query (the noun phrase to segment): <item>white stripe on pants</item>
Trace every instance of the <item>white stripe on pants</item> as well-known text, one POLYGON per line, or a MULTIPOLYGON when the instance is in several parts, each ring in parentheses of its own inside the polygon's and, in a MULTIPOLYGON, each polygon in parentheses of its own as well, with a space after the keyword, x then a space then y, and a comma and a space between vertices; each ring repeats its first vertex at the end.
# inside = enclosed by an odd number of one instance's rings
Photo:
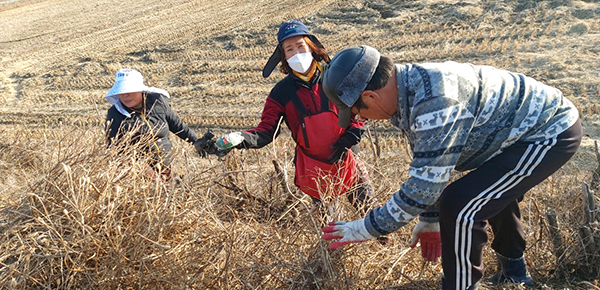
POLYGON ((465 289, 470 286, 472 279, 472 265, 470 261, 472 241, 472 231, 475 215, 488 203, 490 199, 496 199, 501 198, 502 194, 516 186, 525 178, 531 175, 532 171, 538 166, 546 154, 556 142, 556 137, 542 143, 538 142, 530 144, 514 169, 508 172, 497 181, 470 201, 460 212, 456 220, 454 249, 456 260, 456 289, 465 289))

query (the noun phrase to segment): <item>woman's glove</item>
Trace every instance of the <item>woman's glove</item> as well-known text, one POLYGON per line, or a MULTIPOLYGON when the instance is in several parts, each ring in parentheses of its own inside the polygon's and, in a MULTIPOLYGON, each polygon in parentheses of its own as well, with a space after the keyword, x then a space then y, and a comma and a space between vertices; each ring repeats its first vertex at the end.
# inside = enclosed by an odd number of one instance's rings
POLYGON ((344 245, 351 243, 358 243, 374 238, 367 230, 364 223, 364 219, 360 219, 354 221, 346 222, 344 221, 330 222, 329 225, 321 230, 325 233, 322 237, 323 240, 330 240, 341 239, 332 243, 328 248, 331 249, 335 249, 344 245))
POLYGON ((357 128, 353 128, 346 131, 335 143, 330 146, 331 149, 335 149, 333 153, 328 158, 331 163, 334 163, 338 161, 343 157, 345 152, 350 148, 355 145, 359 143, 361 138, 361 129, 357 128))
POLYGON ((214 134, 209 130, 203 137, 196 140, 193 144, 196 150, 201 157, 206 158, 209 154, 216 155, 222 157, 229 153, 235 145, 230 145, 236 143, 239 145, 244 139, 240 132, 236 132, 228 134, 224 136, 214 139, 214 134))
POLYGON ((193 143, 193 145, 200 156, 204 158, 208 157, 209 154, 214 154, 218 150, 215 145, 215 141, 213 140, 214 136, 214 134, 209 130, 200 138, 193 143))
POLYGON ((438 222, 432 222, 434 223, 419 221, 413 230, 412 235, 411 248, 414 248, 420 240, 420 244, 422 257, 430 261, 435 262, 441 255, 442 250, 441 248, 441 244, 440 227, 438 222))

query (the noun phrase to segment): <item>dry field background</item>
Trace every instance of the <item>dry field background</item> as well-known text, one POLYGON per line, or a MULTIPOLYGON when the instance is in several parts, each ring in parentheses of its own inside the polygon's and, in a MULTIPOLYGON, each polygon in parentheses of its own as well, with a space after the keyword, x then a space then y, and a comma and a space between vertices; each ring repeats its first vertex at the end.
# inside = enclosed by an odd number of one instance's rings
MULTIPOLYGON (((561 89, 580 109, 586 136, 579 153, 561 170, 529 193, 523 203, 523 213, 529 245, 526 252, 530 270, 540 289, 600 289, 600 228, 597 221, 584 226, 582 182, 590 183, 598 163, 593 143, 600 138, 600 2, 596 0, 494 1, 409 0, 405 1, 298 1, 280 0, 164 1, 0 0, 0 245, 0 289, 431 289, 439 286, 440 263, 423 263, 417 251, 408 248, 411 225, 392 235, 387 245, 369 242, 330 252, 320 240, 321 215, 308 200, 293 188, 292 143, 287 130, 273 144, 261 150, 233 152, 222 160, 199 158, 190 146, 174 138, 176 183, 164 184, 145 179, 136 153, 118 156, 104 147, 102 126, 108 103, 103 99, 120 67, 140 69, 149 85, 167 89, 172 95, 172 107, 198 134, 210 129, 219 133, 250 128, 258 123, 263 103, 271 87, 283 76, 277 72, 265 80, 259 72, 276 44, 275 35, 280 22, 300 18, 332 53, 351 45, 369 44, 400 63, 451 60, 491 65, 527 74, 561 89), (555 249, 546 212, 555 209, 563 246, 555 249), (585 228, 597 240, 581 238, 585 228)), ((370 122, 370 137, 363 138, 363 158, 367 163, 380 202, 384 202, 406 176, 408 158, 401 137, 385 122, 370 122)), ((341 199, 326 199, 328 219, 354 219, 361 216, 341 199)), ((496 266, 488 248, 484 257, 489 272, 496 266)), ((520 285, 507 285, 505 289, 521 289, 520 285)), ((484 283, 482 289, 497 289, 484 283)))

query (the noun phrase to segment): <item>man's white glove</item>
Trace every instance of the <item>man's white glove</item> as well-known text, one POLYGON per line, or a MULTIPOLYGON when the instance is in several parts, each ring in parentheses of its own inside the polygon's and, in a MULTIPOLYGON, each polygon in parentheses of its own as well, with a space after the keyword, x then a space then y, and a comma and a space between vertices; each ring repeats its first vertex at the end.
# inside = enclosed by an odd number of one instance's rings
POLYGON ((216 147, 221 150, 225 150, 230 149, 237 146, 243 142, 244 138, 241 132, 233 132, 218 138, 215 143, 216 147))
POLYGON ((441 255, 441 244, 440 227, 439 222, 432 222, 434 223, 419 221, 413 230, 412 235, 411 248, 414 248, 420 240, 420 244, 422 257, 430 261, 435 262, 441 255))
POLYGON ((328 248, 331 249, 335 249, 344 245, 351 243, 358 243, 374 238, 367 230, 364 223, 364 219, 360 219, 354 221, 346 222, 344 221, 330 222, 329 225, 321 230, 325 233, 322 237, 323 240, 330 240, 341 239, 332 243, 328 248))

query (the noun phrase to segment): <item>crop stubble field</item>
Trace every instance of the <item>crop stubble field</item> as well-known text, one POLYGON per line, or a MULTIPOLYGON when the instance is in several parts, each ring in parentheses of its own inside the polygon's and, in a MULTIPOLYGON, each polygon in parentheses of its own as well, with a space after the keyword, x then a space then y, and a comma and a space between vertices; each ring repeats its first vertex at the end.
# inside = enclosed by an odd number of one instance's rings
MULTIPOLYGON (((586 135, 579 154, 562 170, 530 192, 522 205, 529 245, 526 253, 531 271, 540 288, 598 289, 598 253, 586 253, 577 234, 582 220, 581 182, 591 182, 591 172, 598 166, 593 146, 599 137, 600 91, 600 3, 596 1, 453 1, 445 0, 393 1, 187 1, 130 1, 20 0, 0 2, 0 194, 0 288, 107 288, 335 289, 430 289, 439 284, 440 264, 424 264, 416 251, 407 249, 411 226, 394 234, 387 246, 371 242, 328 253, 319 239, 320 218, 309 201, 293 189, 292 146, 287 130, 275 143, 261 150, 230 153, 223 161, 198 158, 189 145, 175 139, 177 184, 163 185, 138 177, 139 168, 125 156, 116 156, 103 147, 102 127, 108 103, 102 98, 113 83, 115 70, 128 66, 142 71, 148 84, 170 91, 174 110, 200 134, 210 128, 218 133, 247 129, 257 124, 265 97, 282 75, 278 71, 265 80, 259 72, 275 47, 278 24, 291 19, 301 19, 333 54, 346 47, 368 43, 397 62, 457 61, 484 64, 521 72, 561 89, 579 107, 586 135), (544 214, 549 207, 557 211, 564 241, 563 256, 557 258, 544 214), (272 162, 279 164, 285 174, 279 175, 272 162)), ((384 202, 406 176, 407 161, 402 139, 386 122, 370 122, 371 138, 363 138, 363 153, 380 202, 384 202)), ((342 200, 332 199, 325 203, 340 210, 328 213, 328 218, 359 218, 342 200)), ((489 250, 485 260, 490 272, 495 266, 489 250)))

